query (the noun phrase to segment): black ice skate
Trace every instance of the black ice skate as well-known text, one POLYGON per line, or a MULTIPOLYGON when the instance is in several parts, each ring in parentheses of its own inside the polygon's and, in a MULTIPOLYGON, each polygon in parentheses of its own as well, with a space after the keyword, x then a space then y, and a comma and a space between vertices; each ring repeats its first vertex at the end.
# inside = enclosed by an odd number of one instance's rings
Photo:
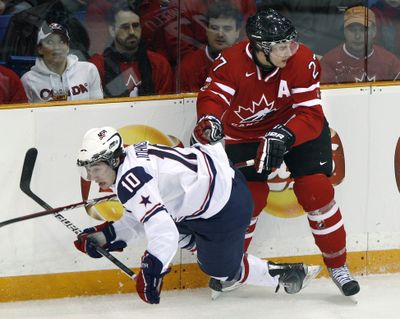
POLYGON ((337 268, 328 268, 329 274, 333 281, 338 287, 344 296, 351 296, 356 294, 360 291, 360 287, 358 283, 352 276, 346 264, 342 266, 337 268))
POLYGON ((278 275, 279 277, 279 283, 276 289, 276 293, 279 289, 281 284, 284 288, 285 292, 289 294, 294 294, 305 288, 310 282, 313 279, 318 275, 322 268, 321 266, 315 265, 306 265, 302 263, 275 263, 268 261, 268 267, 270 275, 274 277, 278 275))
POLYGON ((245 284, 237 280, 227 281, 221 281, 217 279, 213 278, 210 278, 209 283, 209 288, 211 288, 211 296, 212 300, 213 300, 217 299, 222 292, 228 292, 236 289, 244 285, 245 284))
MULTIPOLYGON (((312 279, 316 277, 322 269, 321 266, 315 265, 306 265, 302 263, 274 263, 269 261, 267 264, 269 275, 273 277, 278 276, 278 281, 279 283, 276 289, 276 293, 282 284, 287 294, 293 294, 298 292, 306 287, 312 279)), ((221 281, 211 277, 209 281, 209 286, 211 289, 211 296, 213 300, 219 297, 223 293, 232 291, 246 284, 238 280, 226 281, 221 281)))

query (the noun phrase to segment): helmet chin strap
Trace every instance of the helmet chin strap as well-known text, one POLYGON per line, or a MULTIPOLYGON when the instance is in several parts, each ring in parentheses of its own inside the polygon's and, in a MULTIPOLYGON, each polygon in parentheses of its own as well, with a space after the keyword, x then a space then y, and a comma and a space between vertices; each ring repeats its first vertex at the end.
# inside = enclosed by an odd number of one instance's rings
POLYGON ((117 157, 112 158, 112 159, 108 162, 111 167, 117 172, 119 167, 123 162, 125 158, 126 154, 124 151, 122 154, 117 157))
POLYGON ((260 50, 264 55, 266 59, 271 65, 265 65, 260 62, 257 57, 255 53, 256 51, 254 48, 252 51, 253 61, 254 59, 255 63, 262 71, 269 72, 277 68, 277 66, 273 64, 273 63, 270 58, 270 54, 267 55, 265 52, 260 50))

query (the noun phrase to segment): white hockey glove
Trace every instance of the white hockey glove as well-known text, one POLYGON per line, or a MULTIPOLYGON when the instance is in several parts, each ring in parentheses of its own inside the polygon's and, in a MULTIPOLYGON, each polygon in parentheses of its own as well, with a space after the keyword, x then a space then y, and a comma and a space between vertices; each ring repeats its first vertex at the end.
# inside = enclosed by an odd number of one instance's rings
POLYGON ((190 144, 192 145, 196 143, 207 144, 214 144, 220 140, 224 137, 223 130, 223 126, 220 120, 216 117, 212 115, 203 115, 198 121, 193 131, 190 144))
POLYGON ((260 143, 258 147, 256 156, 255 161, 255 168, 258 173, 262 173, 263 169, 269 173, 275 168, 279 168, 283 161, 285 153, 291 148, 295 141, 295 137, 293 133, 286 127, 282 125, 278 124, 264 136, 260 143))

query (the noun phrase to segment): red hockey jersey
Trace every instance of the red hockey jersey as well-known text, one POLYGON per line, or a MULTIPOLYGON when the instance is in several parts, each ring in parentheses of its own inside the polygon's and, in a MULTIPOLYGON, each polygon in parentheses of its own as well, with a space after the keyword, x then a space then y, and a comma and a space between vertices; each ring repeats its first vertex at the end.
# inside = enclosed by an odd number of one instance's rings
POLYGON ((255 141, 262 137, 277 124, 284 124, 295 133, 296 140, 294 145, 298 145, 318 137, 322 130, 324 121, 324 116, 321 104, 320 91, 320 68, 319 61, 311 51, 301 44, 296 54, 290 58, 284 68, 277 68, 264 76, 261 69, 255 64, 248 41, 243 41, 223 51, 213 64, 205 85, 200 91, 197 102, 197 112, 199 117, 206 114, 213 114, 220 118, 223 123, 226 143, 234 143, 255 141))

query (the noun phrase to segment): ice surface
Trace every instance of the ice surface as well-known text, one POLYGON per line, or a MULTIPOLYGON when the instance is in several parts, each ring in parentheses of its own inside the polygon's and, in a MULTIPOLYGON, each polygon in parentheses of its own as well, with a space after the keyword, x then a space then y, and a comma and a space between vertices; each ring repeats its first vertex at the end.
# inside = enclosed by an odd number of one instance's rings
POLYGON ((71 298, 40 301, 34 301, 7 303, 0 303, 0 319, 7 319, 33 318, 42 319, 130 319, 150 319, 154 318, 191 319, 215 318, 220 319, 249 319, 253 318, 288 319, 374 319, 378 318, 387 319, 400 319, 399 301, 400 293, 400 274, 392 275, 372 275, 358 278, 361 286, 361 291, 357 296, 358 304, 354 304, 348 298, 341 295, 337 287, 328 279, 319 279, 312 282, 306 289, 295 295, 285 294, 282 288, 276 295, 272 288, 246 286, 232 292, 224 294, 217 300, 211 301, 209 289, 201 289, 170 291, 162 292, 161 304, 157 305, 148 305, 141 301, 136 294, 111 295, 103 296, 71 298))

